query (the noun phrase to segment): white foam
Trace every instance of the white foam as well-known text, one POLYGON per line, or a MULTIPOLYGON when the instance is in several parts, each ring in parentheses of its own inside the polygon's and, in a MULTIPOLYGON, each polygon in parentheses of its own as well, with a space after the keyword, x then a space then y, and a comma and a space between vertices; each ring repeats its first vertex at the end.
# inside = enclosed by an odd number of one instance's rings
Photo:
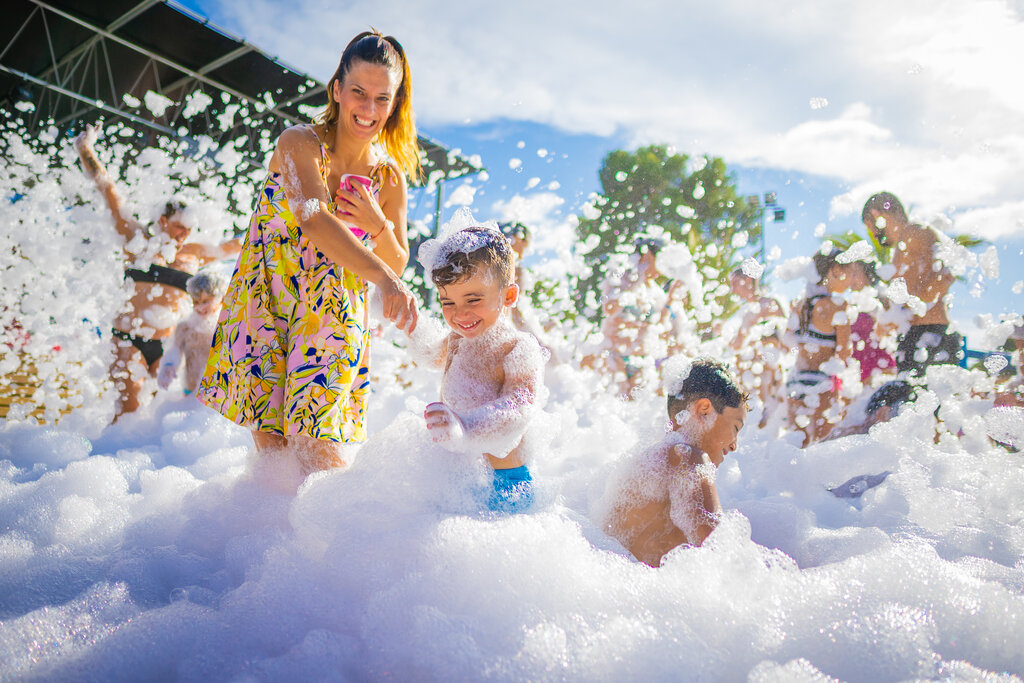
MULTIPOLYGON (((374 339, 368 439, 349 469, 313 475, 302 484, 287 461, 250 461, 251 435, 191 400, 165 394, 108 429, 112 399, 106 379, 110 321, 125 299, 116 239, 97 197, 68 149, 33 149, 15 135, 8 149, 20 161, 5 168, 13 188, 49 172, 50 179, 2 206, 0 319, 4 343, 18 339, 11 322, 18 318, 44 384, 39 405, 53 413, 45 426, 26 415, 0 426, 0 647, 0 678, 86 679, 498 680, 1000 680, 1024 672, 1024 472, 1019 458, 987 438, 1021 437, 1019 412, 993 409, 975 395, 993 387, 987 372, 947 368, 928 372, 930 390, 868 434, 799 448, 750 419, 715 479, 726 514, 703 548, 672 550, 658 570, 638 564, 601 530, 599 510, 607 487, 634 449, 661 438, 666 401, 646 385, 625 402, 601 386, 606 379, 569 362, 544 366, 549 397, 536 423, 548 441, 529 465, 537 486, 536 506, 527 514, 494 517, 481 502, 491 473, 480 460, 433 445, 422 422, 422 406, 437 399, 438 373, 415 365, 388 337, 374 339), (826 490, 860 474, 893 472, 858 499, 838 499, 826 490), (60 386, 73 386, 80 403, 61 397, 60 386), (936 441, 936 409, 946 424, 936 441)), ((146 155, 127 183, 134 212, 147 216, 167 195, 167 152, 146 155)), ((230 223, 227 184, 194 196, 230 223)), ((695 352, 725 357, 724 341, 685 337, 695 352)), ((590 331, 578 326, 552 329, 574 343, 590 331)), ((691 291, 709 311, 699 282, 691 291)), ((3 355, 0 370, 10 373, 11 354, 3 355)), ((806 260, 788 269, 804 273, 806 260)))

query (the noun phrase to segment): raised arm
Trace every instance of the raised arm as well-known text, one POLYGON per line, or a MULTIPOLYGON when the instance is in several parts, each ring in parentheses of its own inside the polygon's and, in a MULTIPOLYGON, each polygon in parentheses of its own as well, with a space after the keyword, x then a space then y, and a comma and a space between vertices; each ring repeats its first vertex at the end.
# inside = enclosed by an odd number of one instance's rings
POLYGON ((436 318, 428 316, 421 319, 416 328, 408 337, 406 344, 406 349, 413 361, 426 367, 442 368, 457 335, 448 331, 436 318))
POLYGON ((105 200, 113 218, 117 232, 128 242, 144 232, 141 225, 125 213, 123 199, 104 166, 99 160, 95 152, 94 146, 98 133, 98 128, 88 124, 85 130, 76 137, 73 144, 79 155, 83 169, 87 176, 93 180, 105 200))
POLYGON ((395 323, 400 329, 414 329, 416 319, 416 310, 414 297, 391 268, 380 258, 364 247, 353 234, 329 209, 330 196, 324 184, 318 164, 319 154, 319 141, 309 128, 297 126, 285 130, 279 138, 278 145, 271 162, 271 170, 282 173, 282 186, 291 209, 307 238, 330 259, 360 277, 378 286, 381 290, 384 316, 395 323))

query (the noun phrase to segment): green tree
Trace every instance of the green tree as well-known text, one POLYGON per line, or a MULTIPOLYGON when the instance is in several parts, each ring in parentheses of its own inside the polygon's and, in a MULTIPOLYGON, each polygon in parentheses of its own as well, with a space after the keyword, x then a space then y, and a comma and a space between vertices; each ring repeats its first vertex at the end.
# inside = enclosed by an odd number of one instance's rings
POLYGON ((600 173, 602 193, 579 221, 577 231, 585 253, 584 260, 590 271, 577 281, 577 301, 582 312, 595 321, 600 317, 599 288, 612 254, 633 252, 635 239, 642 235, 659 234, 672 241, 686 243, 705 279, 705 292, 717 298, 723 298, 723 291, 717 286, 726 282, 738 249, 748 243, 756 243, 761 233, 761 210, 737 194, 734 180, 721 158, 705 156, 692 162, 688 155, 675 153, 663 144, 641 147, 634 152, 619 150, 611 152, 604 160, 600 173))

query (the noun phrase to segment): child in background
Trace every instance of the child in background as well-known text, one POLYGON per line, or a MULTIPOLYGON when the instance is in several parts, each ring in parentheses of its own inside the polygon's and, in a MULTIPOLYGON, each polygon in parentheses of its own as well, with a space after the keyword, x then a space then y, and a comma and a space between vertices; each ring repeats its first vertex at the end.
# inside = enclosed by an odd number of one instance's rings
POLYGON ((667 406, 672 428, 660 443, 644 451, 631 463, 625 481, 616 487, 605 529, 640 561, 653 567, 659 566, 664 555, 679 545, 700 546, 717 525, 721 512, 715 481, 715 474, 725 455, 737 448, 737 440, 747 412, 747 397, 724 365, 714 360, 702 359, 695 361, 678 389, 668 388, 667 406))
POLYGON ((864 271, 857 263, 838 263, 836 253, 825 254, 820 252, 814 255, 814 264, 819 280, 807 297, 795 307, 791 316, 790 344, 798 349, 794 368, 786 382, 791 426, 804 434, 802 448, 823 439, 838 421, 840 381, 837 368, 845 367, 852 357, 852 346, 849 320, 846 301, 841 297, 833 296, 849 291, 855 275, 864 271))
POLYGON ((186 280, 186 290, 191 297, 193 306, 192 313, 176 326, 172 338, 171 347, 164 355, 158 377, 159 387, 167 389, 177 375, 178 368, 183 359, 185 364, 184 395, 189 396, 196 390, 206 365, 223 298, 227 289, 227 280, 215 272, 202 271, 186 280))
POLYGON ((908 403, 913 403, 916 399, 916 391, 912 385, 904 380, 892 380, 884 384, 873 393, 865 406, 863 415, 855 420, 848 416, 844 423, 836 427, 824 440, 831 440, 855 434, 867 434, 875 424, 886 422, 897 416, 904 405, 908 403))
MULTIPOLYGON (((856 316, 849 316, 852 320, 850 328, 851 346, 851 356, 860 363, 861 383, 870 384, 876 375, 895 374, 895 359, 881 347, 882 328, 888 327, 880 325, 878 319, 884 311, 880 302, 874 314, 864 310, 859 311, 856 316)), ((854 260, 849 265, 850 291, 856 292, 874 288, 880 280, 872 263, 861 260, 854 260)))
POLYGON ((740 379, 760 400, 762 411, 758 425, 765 426, 769 418, 782 404, 782 373, 780 369, 782 350, 781 333, 785 328, 786 316, 779 301, 761 293, 758 280, 745 272, 742 268, 738 268, 730 275, 730 288, 733 295, 741 304, 737 313, 740 317, 740 325, 730 345, 736 353, 735 365, 740 379))
POLYGON ((1024 323, 1015 327, 1008 340, 1013 343, 1015 350, 1013 357, 1016 363, 1016 374, 1005 384, 1000 387, 995 397, 994 406, 1024 407, 1024 323))
POLYGON ((518 512, 529 506, 533 498, 532 478, 526 464, 529 453, 528 423, 541 398, 544 358, 536 338, 513 328, 509 313, 519 294, 514 278, 514 257, 509 240, 498 231, 484 227, 468 227, 421 248, 421 260, 431 260, 424 264, 438 289, 443 316, 451 331, 428 355, 443 372, 439 402, 428 404, 423 417, 434 441, 452 451, 481 455, 495 472, 487 506, 497 512, 518 512))

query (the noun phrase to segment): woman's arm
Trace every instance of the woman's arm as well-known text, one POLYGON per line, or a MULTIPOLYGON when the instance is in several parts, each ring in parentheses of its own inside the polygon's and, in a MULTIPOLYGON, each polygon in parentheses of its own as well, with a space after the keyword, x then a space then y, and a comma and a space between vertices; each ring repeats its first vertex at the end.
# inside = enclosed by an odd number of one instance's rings
POLYGON ((354 224, 373 236, 376 246, 372 251, 397 274, 401 275, 408 263, 410 252, 407 233, 407 187, 405 177, 389 165, 382 174, 379 204, 362 184, 355 184, 357 192, 352 192, 342 189, 338 192, 339 203, 345 202, 345 210, 350 214, 344 218, 346 222, 354 224))
POLYGON ((847 308, 845 304, 838 304, 830 297, 823 297, 816 302, 811 313, 812 324, 819 330, 823 332, 832 331, 836 336, 836 344, 835 355, 844 362, 850 357, 852 350, 850 339, 850 322, 848 318, 847 308))
POLYGON ((73 144, 80 157, 83 169, 87 176, 92 179, 103 196, 114 220, 117 232, 128 242, 144 232, 138 222, 125 214, 123 198, 117 189, 104 166, 99 160, 94 149, 94 144, 98 134, 98 128, 88 124, 85 131, 76 136, 73 144))
POLYGON ((292 211, 299 223, 305 236, 330 259, 360 277, 378 286, 382 293, 384 317, 395 322, 399 328, 412 330, 415 326, 416 316, 415 300, 402 281, 386 263, 364 247, 353 234, 329 209, 330 197, 323 181, 317 161, 320 157, 319 142, 314 133, 308 128, 296 126, 285 130, 279 138, 278 145, 271 162, 271 169, 282 173, 282 186, 292 211))
POLYGON ((835 328, 836 342, 836 356, 844 362, 847 362, 852 356, 851 323, 849 310, 846 304, 840 306, 832 304, 836 309, 832 316, 832 320, 835 328))
POLYGON ((190 256, 196 258, 199 263, 204 265, 211 262, 226 259, 237 255, 241 250, 242 243, 240 238, 232 238, 218 245, 209 245, 196 242, 191 242, 184 245, 178 252, 179 256, 190 256))

